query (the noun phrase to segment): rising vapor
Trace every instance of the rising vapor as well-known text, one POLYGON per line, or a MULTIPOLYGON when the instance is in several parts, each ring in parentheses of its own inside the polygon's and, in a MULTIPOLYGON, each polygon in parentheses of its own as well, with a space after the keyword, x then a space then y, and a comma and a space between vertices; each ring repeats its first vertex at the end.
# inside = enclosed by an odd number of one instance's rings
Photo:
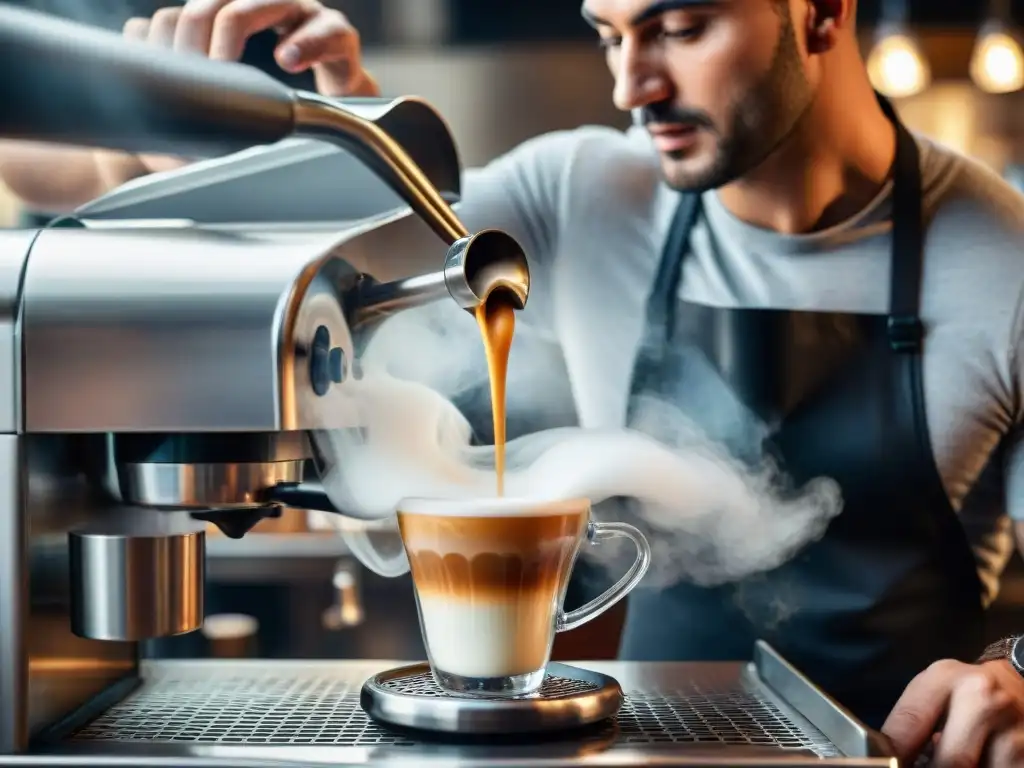
MULTIPOLYGON (((843 506, 837 483, 821 477, 795 490, 767 455, 751 463, 749 453, 742 463, 710 441, 673 405, 648 398, 636 404, 629 428, 592 430, 573 426, 537 427, 537 413, 551 423, 568 423, 567 381, 555 346, 525 327, 518 331, 509 364, 508 405, 510 442, 507 447, 506 495, 528 499, 590 498, 599 519, 625 519, 644 529, 652 545, 653 563, 645 584, 662 587, 683 580, 705 585, 721 584, 777 567, 820 536, 843 506)), ((365 428, 318 433, 316 441, 326 488, 334 504, 357 518, 384 521, 370 525, 347 522, 347 534, 354 553, 370 568, 384 575, 398 575, 408 570, 392 520, 394 508, 402 497, 480 498, 494 495, 493 445, 476 444, 475 434, 490 419, 486 366, 473 317, 446 302, 389 317, 363 353, 363 378, 347 384, 365 428)), ((728 419, 746 421, 730 432, 763 436, 765 428, 733 404, 728 405, 728 419)))

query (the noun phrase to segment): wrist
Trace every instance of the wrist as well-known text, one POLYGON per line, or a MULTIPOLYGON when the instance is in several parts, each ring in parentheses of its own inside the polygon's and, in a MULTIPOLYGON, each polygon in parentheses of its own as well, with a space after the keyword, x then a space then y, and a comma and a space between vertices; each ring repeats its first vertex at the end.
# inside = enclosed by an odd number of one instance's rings
POLYGON ((978 658, 975 663, 980 664, 995 661, 1008 661, 1020 674, 1024 675, 1024 642, 1020 642, 1024 636, 1012 636, 998 640, 987 647, 978 658))

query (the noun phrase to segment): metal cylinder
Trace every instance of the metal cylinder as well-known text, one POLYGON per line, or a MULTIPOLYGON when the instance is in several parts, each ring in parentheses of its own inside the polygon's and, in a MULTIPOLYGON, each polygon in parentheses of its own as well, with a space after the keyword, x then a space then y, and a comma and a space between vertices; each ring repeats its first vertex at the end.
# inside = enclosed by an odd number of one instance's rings
POLYGON ((199 629, 204 621, 205 531, 193 521, 180 515, 147 510, 132 510, 132 514, 122 516, 69 533, 72 608, 71 615, 72 631, 78 636, 100 640, 133 641, 179 635, 199 629))

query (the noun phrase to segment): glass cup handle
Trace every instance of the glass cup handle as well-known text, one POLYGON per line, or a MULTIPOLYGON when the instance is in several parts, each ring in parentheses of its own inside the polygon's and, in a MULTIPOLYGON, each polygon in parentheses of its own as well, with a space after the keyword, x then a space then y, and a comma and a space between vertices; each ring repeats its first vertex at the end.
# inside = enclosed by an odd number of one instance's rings
POLYGON ((617 603, 636 587, 648 570, 651 560, 651 551, 648 541, 638 529, 631 525, 619 522, 603 523, 591 522, 588 526, 586 539, 593 545, 607 539, 622 538, 629 539, 637 548, 637 557, 626 573, 616 584, 596 598, 577 609, 569 612, 560 611, 556 620, 556 632, 562 632, 574 629, 598 617, 617 603))

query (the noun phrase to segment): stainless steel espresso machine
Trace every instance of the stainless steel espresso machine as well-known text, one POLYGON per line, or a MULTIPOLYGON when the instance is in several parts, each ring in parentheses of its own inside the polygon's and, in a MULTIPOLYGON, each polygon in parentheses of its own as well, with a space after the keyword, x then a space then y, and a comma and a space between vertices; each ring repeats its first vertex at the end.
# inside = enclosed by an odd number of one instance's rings
POLYGON ((153 661, 140 659, 140 641, 192 632, 202 624, 206 525, 237 539, 285 506, 336 512, 317 482, 310 430, 359 427, 349 384, 359 377, 360 346, 382 317, 436 299, 472 309, 492 290, 507 290, 522 308, 531 290, 526 258, 512 237, 499 231, 468 233, 449 204, 458 201, 460 170, 454 142, 442 119, 419 99, 336 101, 290 90, 251 68, 163 52, 105 33, 0 5, 0 136, 217 159, 158 181, 130 184, 42 231, 0 231, 0 570, 0 765, 205 766, 392 765, 804 765, 897 766, 884 739, 863 727, 763 643, 752 662, 708 665, 587 664, 588 672, 552 664, 541 704, 518 703, 516 717, 495 719, 482 707, 438 698, 419 666, 396 676, 386 662, 153 661), (202 221, 197 200, 239 189, 252 176, 281 169, 280 208, 301 209, 291 184, 324 185, 309 226, 275 227, 240 199, 219 201, 231 221, 202 221), (517 736, 498 745, 520 723, 543 727, 544 712, 567 725, 596 722, 594 706, 611 707, 596 727, 552 741, 517 736), (426 716, 438 730, 458 737, 466 723, 490 721, 484 742, 436 743, 373 719, 386 710, 390 723, 421 727, 426 716), (331 163, 332 174, 295 174, 303 164, 331 163), (334 188, 351 192, 333 209, 334 188))
POLYGON ((530 291, 526 257, 512 238, 498 230, 469 234, 445 199, 457 199, 460 169, 454 144, 445 124, 427 104, 414 99, 339 102, 289 90, 258 71, 133 45, 103 32, 4 7, 0 9, 0 57, 10 74, 0 84, 0 136, 207 157, 297 136, 318 138, 337 146, 396 194, 403 207, 325 228, 287 233, 168 224, 98 226, 73 216, 44 231, 9 231, 0 236, 0 288, 4 293, 0 478, 5 489, 0 514, 0 754, 24 752, 32 737, 107 693, 116 696, 138 676, 138 641, 196 631, 203 621, 204 523, 213 523, 233 539, 285 506, 333 511, 308 471, 313 457, 309 430, 359 427, 346 385, 358 376, 358 341, 395 310, 445 298, 471 310, 493 290, 506 290, 522 308, 530 291))

